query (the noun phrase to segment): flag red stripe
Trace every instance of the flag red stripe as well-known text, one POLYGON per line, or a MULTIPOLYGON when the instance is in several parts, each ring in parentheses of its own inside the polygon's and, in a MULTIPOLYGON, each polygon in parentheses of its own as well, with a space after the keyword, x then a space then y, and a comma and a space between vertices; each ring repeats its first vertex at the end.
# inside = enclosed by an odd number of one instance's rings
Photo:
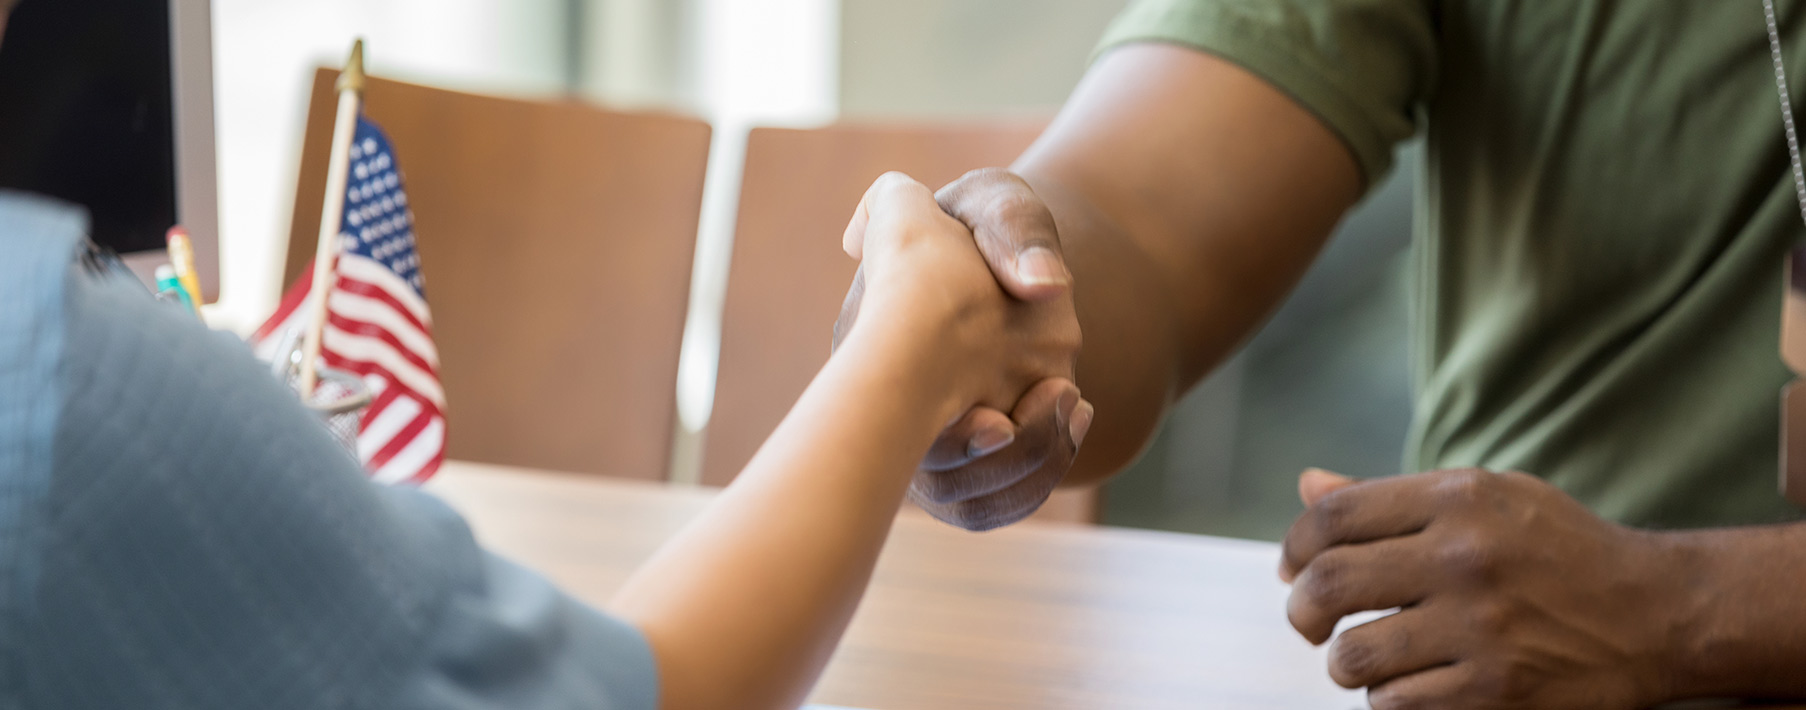
POLYGON ((276 311, 252 336, 252 342, 260 342, 272 335, 274 330, 287 320, 290 315, 304 303, 311 288, 312 269, 310 260, 309 265, 282 298, 276 311))
POLYGON ((328 322, 337 329, 349 333, 377 339, 396 351, 414 366, 437 380, 436 366, 429 363, 416 352, 406 347, 388 330, 376 324, 352 319, 336 312, 329 311, 328 322))
POLYGON ((420 471, 415 474, 406 480, 405 483, 417 485, 423 483, 435 473, 440 467, 444 458, 443 447, 440 451, 436 452, 433 458, 421 467, 420 471))
POLYGON ((417 392, 391 377, 378 365, 370 361, 352 360, 331 352, 327 352, 322 355, 328 366, 363 376, 374 374, 381 375, 387 379, 391 390, 400 390, 416 399, 425 411, 441 416, 443 415, 437 404, 425 395, 417 392))
POLYGON ((379 417, 384 410, 404 392, 404 388, 389 380, 389 385, 383 390, 375 395, 371 403, 363 413, 359 426, 359 433, 362 434, 372 421, 379 417))
POLYGON ((399 431, 373 455, 367 463, 368 469, 372 471, 378 470, 410 443, 436 418, 437 414, 423 407, 422 412, 413 420, 399 431))
POLYGON ((423 333, 430 336, 431 332, 430 328, 415 317, 411 310, 385 289, 377 285, 347 278, 341 276, 336 286, 339 290, 378 300, 383 302, 394 310, 423 333))
MULTIPOLYGON (((328 366, 362 376, 378 375, 387 378, 392 385, 404 388, 407 393, 421 400, 423 404, 435 403, 435 399, 397 378, 380 363, 372 360, 355 359, 335 351, 322 351, 323 362, 328 366)), ((442 389, 438 395, 443 396, 442 389)), ((434 378, 434 383, 439 382, 434 378)))

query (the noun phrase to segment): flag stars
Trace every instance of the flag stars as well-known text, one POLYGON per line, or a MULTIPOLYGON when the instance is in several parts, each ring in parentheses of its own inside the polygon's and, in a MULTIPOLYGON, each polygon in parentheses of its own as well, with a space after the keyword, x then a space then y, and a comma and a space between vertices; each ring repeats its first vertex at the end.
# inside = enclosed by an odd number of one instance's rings
POLYGON ((353 253, 380 263, 417 292, 424 293, 424 284, 413 230, 414 219, 406 193, 402 189, 403 180, 389 147, 374 133, 366 133, 366 126, 360 126, 360 132, 350 148, 351 167, 346 192, 342 237, 345 253, 353 253))

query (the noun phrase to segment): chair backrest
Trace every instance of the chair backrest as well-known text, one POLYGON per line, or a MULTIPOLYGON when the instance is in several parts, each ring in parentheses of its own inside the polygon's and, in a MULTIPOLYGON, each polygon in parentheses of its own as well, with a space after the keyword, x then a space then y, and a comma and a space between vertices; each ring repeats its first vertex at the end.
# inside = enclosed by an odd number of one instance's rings
MULTIPOLYGON (((748 141, 724 313, 715 403, 703 443, 702 482, 722 486, 734 477, 786 413, 830 354, 831 328, 857 265, 841 250, 841 233, 865 190, 883 171, 900 170, 933 187, 952 181, 970 169, 1008 164, 1039 135, 1043 121, 999 123, 892 126, 846 124, 807 130, 762 128, 751 131, 748 141)), ((1062 495, 1049 508, 1062 511, 1056 518, 1074 520, 1094 519, 1094 494, 1062 495)))
MULTIPOLYGON (((416 221, 418 245, 448 408, 447 454, 449 458, 648 479, 666 478, 675 407, 675 381, 710 135, 708 124, 686 117, 612 112, 575 103, 508 101, 371 78, 365 93, 365 113, 392 138, 416 221)), ((289 284, 312 257, 318 229, 335 107, 335 71, 321 70, 314 79, 284 280, 289 284)))

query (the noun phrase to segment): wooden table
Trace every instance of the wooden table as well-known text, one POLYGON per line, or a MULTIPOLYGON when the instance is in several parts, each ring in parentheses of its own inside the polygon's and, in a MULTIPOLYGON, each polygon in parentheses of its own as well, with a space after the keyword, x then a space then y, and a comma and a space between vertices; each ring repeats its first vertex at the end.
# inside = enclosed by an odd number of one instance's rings
MULTIPOLYGON (((1277 545, 1146 531, 1033 522, 982 534, 962 532, 917 514, 903 514, 894 529, 868 595, 810 701, 873 710, 1137 709, 1254 708, 1337 710, 1364 707, 1361 694, 1339 689, 1327 677, 1323 650, 1312 648, 1289 628, 1284 615, 1285 587, 1276 580, 1277 545)), ((449 462, 428 487, 465 514, 484 544, 544 572, 577 597, 601 605, 653 550, 709 502, 713 490, 449 462)))
MULTIPOLYGON (((868 594, 810 702, 876 710, 1153 709, 1221 709, 1346 710, 1365 707, 1361 693, 1339 689, 1327 678, 1324 652, 1303 642, 1284 620, 1285 587, 1276 580, 1277 545, 1208 537, 1033 521, 982 534, 965 533, 908 511, 898 519, 868 594)), ((712 500, 714 490, 450 462, 427 487, 464 513, 484 544, 544 572, 577 597, 602 606, 638 564, 712 500)), ((1669 710, 1725 708, 1719 704, 1669 706, 1669 710)), ((1806 705, 1762 705, 1763 710, 1806 710, 1806 705)))

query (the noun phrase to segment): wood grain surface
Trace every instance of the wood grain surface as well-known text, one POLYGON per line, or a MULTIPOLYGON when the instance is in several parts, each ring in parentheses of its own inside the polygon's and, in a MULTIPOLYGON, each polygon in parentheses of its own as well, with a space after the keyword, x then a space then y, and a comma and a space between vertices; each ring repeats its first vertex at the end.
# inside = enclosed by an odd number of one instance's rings
MULTIPOLYGON (((1191 709, 1364 710, 1363 693, 1341 690, 1327 678, 1324 651, 1310 648, 1284 620, 1285 587, 1275 579, 1279 548, 1272 544, 1158 532, 1031 521, 982 535, 958 531, 907 507, 897 521, 865 601, 809 702, 871 710, 1084 710, 1191 709)), ((711 502, 715 489, 452 462, 427 486, 467 516, 480 539, 491 548, 542 571, 578 598, 602 606, 641 561, 711 502)), ((1662 710, 1806 710, 1806 705, 1704 702, 1669 705, 1662 710)), ((748 599, 748 613, 757 613, 758 600, 748 599)))
MULTIPOLYGON (((983 534, 961 532, 914 512, 901 515, 874 577, 872 588, 810 702, 876 710, 1137 709, 1345 709, 1363 707, 1360 694, 1338 689, 1326 676, 1323 654, 1292 633, 1284 618, 1285 588, 1275 579, 1278 551, 1275 545, 1186 535, 1034 522, 983 534)), ((572 594, 602 605, 638 564, 712 499, 714 490, 451 462, 428 487, 466 514, 483 543, 548 574, 572 594)), ((757 613, 758 600, 748 599, 748 613, 757 613)))

